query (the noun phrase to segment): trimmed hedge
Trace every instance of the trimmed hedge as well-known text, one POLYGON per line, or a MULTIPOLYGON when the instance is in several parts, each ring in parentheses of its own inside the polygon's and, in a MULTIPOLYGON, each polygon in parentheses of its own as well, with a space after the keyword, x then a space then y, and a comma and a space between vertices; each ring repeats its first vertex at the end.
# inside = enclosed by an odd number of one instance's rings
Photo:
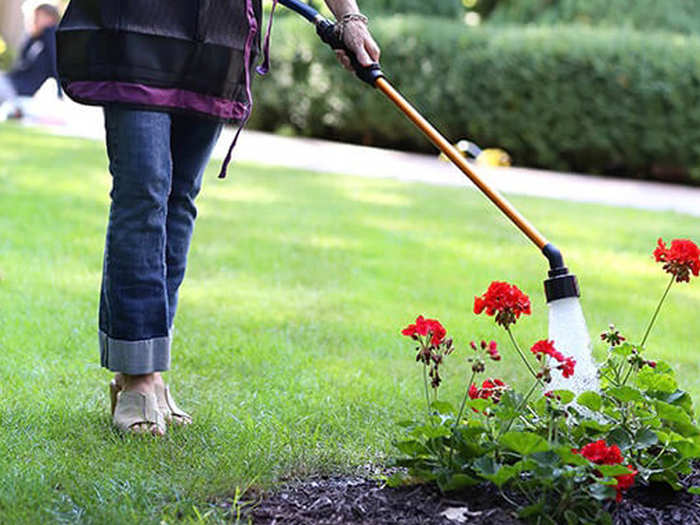
POLYGON ((502 24, 506 23, 519 24, 531 23, 548 25, 566 23, 615 27, 624 27, 645 30, 657 31, 661 30, 688 34, 700 32, 700 2, 695 0, 522 0, 498 1, 495 8, 489 19, 489 23, 502 24))
POLYGON ((359 0, 358 2, 360 9, 371 14, 384 14, 388 15, 405 14, 409 13, 443 17, 456 17, 465 12, 461 0, 359 0))
MULTIPOLYGON (((509 151, 518 165, 585 172, 612 172, 637 176, 682 176, 700 181, 700 38, 574 27, 504 28, 482 27, 468 30, 463 24, 422 17, 394 17, 374 22, 373 30, 382 47, 385 72, 394 84, 453 141, 466 136, 483 146, 500 146, 509 151)), ((303 22, 288 18, 276 27, 273 46, 273 68, 269 77, 255 83, 256 105, 251 124, 267 131, 290 125, 298 134, 421 151, 434 151, 419 132, 382 96, 339 68, 332 54, 303 22)))

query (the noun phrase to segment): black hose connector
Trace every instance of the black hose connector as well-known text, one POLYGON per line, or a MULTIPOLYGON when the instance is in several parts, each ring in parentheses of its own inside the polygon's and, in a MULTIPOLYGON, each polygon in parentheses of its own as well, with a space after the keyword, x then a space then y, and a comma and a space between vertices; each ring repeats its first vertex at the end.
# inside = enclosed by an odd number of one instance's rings
POLYGON ((310 22, 315 23, 317 19, 320 15, 317 10, 307 4, 304 3, 297 0, 279 0, 280 4, 294 11, 306 19, 310 22))
POLYGON ((385 77, 378 62, 366 67, 359 63, 354 53, 347 48, 344 43, 338 37, 335 24, 324 18, 322 18, 316 22, 316 29, 319 36, 323 42, 329 45, 332 49, 345 51, 349 58, 353 68, 358 78, 375 88, 378 78, 385 77))
POLYGON ((548 304, 549 303, 556 300, 571 297, 580 297, 580 288, 576 276, 570 273, 564 262, 561 252, 553 244, 549 243, 542 249, 543 253, 547 258, 550 264, 550 269, 548 273, 549 279, 544 281, 545 293, 548 304))

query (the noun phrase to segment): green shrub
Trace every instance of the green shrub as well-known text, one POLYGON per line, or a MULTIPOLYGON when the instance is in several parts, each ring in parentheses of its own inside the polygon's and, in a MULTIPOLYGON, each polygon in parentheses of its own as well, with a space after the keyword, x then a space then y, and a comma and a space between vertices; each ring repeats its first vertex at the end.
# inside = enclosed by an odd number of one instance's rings
MULTIPOLYGON (((518 165, 589 172, 611 172, 640 176, 678 171, 685 173, 700 165, 700 38, 575 27, 504 28, 484 27, 469 30, 463 24, 422 17, 391 17, 372 25, 383 50, 382 61, 388 78, 453 141, 468 136, 483 146, 502 146, 510 152, 518 165)), ((282 125, 291 125, 299 134, 414 150, 433 151, 424 138, 383 96, 359 82, 337 66, 333 54, 321 44, 309 26, 290 18, 277 26, 273 46, 273 69, 270 77, 257 83, 253 125, 271 131, 282 125)))
POLYGON ((432 16, 455 17, 463 13, 464 9, 460 0, 359 0, 358 4, 362 10, 375 14, 393 14, 412 13, 432 16))
POLYGON ((572 23, 633 28, 643 30, 661 30, 685 33, 700 33, 700 2, 694 0, 512 0, 507 2, 499 1, 489 20, 492 23, 510 23, 521 24, 526 23, 545 24, 572 23))
POLYGON ((0 36, 0 71, 7 71, 11 67, 13 59, 12 54, 6 44, 0 36))

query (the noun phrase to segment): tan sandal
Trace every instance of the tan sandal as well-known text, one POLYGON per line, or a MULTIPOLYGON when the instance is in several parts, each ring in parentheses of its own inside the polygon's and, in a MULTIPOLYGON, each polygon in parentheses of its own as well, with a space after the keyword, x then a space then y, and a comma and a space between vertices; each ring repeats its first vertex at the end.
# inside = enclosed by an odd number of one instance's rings
MULTIPOLYGON (((161 386, 156 384, 155 389, 155 393, 158 403, 158 407, 166 422, 178 425, 188 425, 192 423, 192 417, 187 413, 178 407, 173 398, 170 392, 169 385, 161 386)), ((115 378, 110 383, 111 414, 114 415, 115 408, 117 401, 117 397, 122 388, 115 378)))
POLYGON ((192 423, 192 417, 187 413, 180 409, 175 402, 170 392, 170 389, 168 385, 155 385, 155 392, 159 409, 168 423, 185 426, 192 423))
MULTIPOLYGON (((144 394, 140 392, 132 391, 117 391, 116 398, 113 414, 113 425, 122 432, 139 433, 149 432, 155 435, 164 435, 166 431, 165 419, 158 408, 158 403, 154 393, 144 394), (138 425, 148 426, 148 429, 141 429, 133 428, 138 425)), ((110 383, 110 388, 113 392, 112 387, 110 383)))

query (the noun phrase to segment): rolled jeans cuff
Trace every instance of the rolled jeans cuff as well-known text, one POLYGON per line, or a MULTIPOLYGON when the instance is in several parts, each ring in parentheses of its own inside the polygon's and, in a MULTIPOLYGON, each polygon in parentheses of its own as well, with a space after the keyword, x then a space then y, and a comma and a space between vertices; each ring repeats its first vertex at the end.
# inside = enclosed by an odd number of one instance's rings
POLYGON ((132 341, 113 339, 103 332, 99 330, 99 341, 102 366, 114 372, 119 372, 129 375, 142 375, 156 372, 167 371, 170 367, 170 354, 172 335, 144 340, 132 341))

